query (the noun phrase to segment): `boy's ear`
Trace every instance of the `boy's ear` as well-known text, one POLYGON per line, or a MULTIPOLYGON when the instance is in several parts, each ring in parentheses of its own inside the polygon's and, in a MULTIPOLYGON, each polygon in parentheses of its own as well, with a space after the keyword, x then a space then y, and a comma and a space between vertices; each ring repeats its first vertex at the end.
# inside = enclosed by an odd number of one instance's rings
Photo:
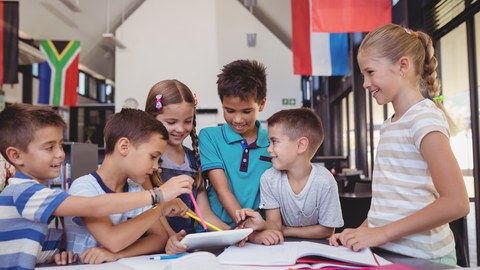
POLYGON ((117 142, 116 144, 116 148, 119 153, 124 156, 128 154, 131 147, 131 144, 129 139, 125 137, 121 137, 117 142))
POLYGON ((259 112, 263 111, 264 107, 266 103, 266 96, 264 99, 263 98, 259 104, 259 112))
POLYGON ((301 154, 307 151, 308 149, 309 141, 307 137, 301 137, 298 139, 297 148, 297 153, 301 154))
POLYGON ((6 149, 6 154, 8 158, 12 163, 15 166, 21 166, 24 164, 22 156, 22 151, 15 147, 11 146, 6 149))

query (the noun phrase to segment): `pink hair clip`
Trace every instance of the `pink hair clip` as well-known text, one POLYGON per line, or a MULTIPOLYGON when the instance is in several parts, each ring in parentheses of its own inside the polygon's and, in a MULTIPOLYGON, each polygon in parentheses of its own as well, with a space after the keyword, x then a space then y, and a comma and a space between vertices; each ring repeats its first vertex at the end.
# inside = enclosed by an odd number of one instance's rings
POLYGON ((156 96, 156 109, 158 110, 162 110, 163 106, 161 101, 162 97, 162 95, 160 94, 156 96))
POLYGON ((193 93, 194 100, 194 104, 196 108, 198 104, 198 100, 197 97, 195 93, 193 93))

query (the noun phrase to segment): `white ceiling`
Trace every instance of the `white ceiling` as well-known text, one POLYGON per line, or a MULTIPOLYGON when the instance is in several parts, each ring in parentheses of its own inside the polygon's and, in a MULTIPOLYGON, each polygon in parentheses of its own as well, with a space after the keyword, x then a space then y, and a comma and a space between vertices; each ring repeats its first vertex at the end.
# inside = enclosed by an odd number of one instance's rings
MULTIPOLYGON (((79 40, 81 44, 80 63, 107 78, 114 79, 114 54, 114 46, 102 40, 102 34, 106 32, 114 33, 118 26, 146 0, 18 0, 20 8, 20 36, 40 40, 44 39, 61 40, 79 40), (62 3, 66 1, 77 4, 81 11, 76 13, 62 3), (107 30, 107 16, 109 25, 107 30)), ((257 4, 252 8, 253 14, 289 48, 291 40, 291 27, 290 0, 257 0, 257 4)), ((116 33, 117 38, 121 40, 121 33, 116 33)), ((242 2, 244 0, 236 0, 242 2)))
POLYGON ((34 39, 35 40, 50 39, 55 40, 79 40, 81 44, 80 62, 84 65, 92 69, 108 78, 114 78, 114 47, 102 40, 102 34, 106 32, 110 32, 114 33, 116 28, 122 23, 122 16, 125 20, 144 0, 67 0, 78 5, 81 10, 80 12, 75 12, 71 10, 59 0, 19 0, 19 9, 20 16, 19 20, 20 36, 34 39), (109 29, 107 29, 107 16, 109 19, 109 29), (108 13, 106 7, 109 6, 108 13))

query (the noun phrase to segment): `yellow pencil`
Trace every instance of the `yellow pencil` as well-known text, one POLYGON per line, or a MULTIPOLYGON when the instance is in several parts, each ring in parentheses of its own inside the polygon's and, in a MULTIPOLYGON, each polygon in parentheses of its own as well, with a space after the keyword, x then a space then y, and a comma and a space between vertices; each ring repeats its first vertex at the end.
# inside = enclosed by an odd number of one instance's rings
MULTIPOLYGON (((206 221, 205 220, 205 225, 209 227, 214 230, 218 231, 222 231, 222 230, 206 221)), ((192 218, 199 222, 201 222, 200 218, 198 218, 195 214, 188 212, 186 212, 187 215, 192 218)))

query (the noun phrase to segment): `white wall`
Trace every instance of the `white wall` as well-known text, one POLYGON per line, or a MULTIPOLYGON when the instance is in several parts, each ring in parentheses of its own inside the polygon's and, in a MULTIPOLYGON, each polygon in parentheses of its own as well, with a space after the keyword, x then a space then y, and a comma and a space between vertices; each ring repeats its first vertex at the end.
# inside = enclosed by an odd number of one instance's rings
MULTIPOLYGON (((220 111, 215 123, 224 123, 219 99, 216 93, 216 77, 223 65, 238 59, 256 59, 267 66, 267 104, 263 113, 259 115, 259 120, 266 120, 273 112, 285 108, 297 107, 301 104, 300 77, 293 75, 292 56, 290 51, 236 0, 175 0, 147 0, 131 15, 117 31, 122 33, 122 40, 128 49, 116 49, 116 90, 115 97, 116 111, 120 110, 126 98, 133 97, 139 101, 139 108, 143 109, 147 94, 152 85, 161 80, 174 78, 183 82, 198 95, 200 108, 216 108, 220 111), (247 46, 246 32, 257 32, 257 46, 252 48, 247 46), (282 98, 295 98, 297 106, 282 106, 282 98)), ((212 125, 212 115, 203 124, 212 125)), ((199 128, 203 126, 202 119, 199 119, 199 128)))

